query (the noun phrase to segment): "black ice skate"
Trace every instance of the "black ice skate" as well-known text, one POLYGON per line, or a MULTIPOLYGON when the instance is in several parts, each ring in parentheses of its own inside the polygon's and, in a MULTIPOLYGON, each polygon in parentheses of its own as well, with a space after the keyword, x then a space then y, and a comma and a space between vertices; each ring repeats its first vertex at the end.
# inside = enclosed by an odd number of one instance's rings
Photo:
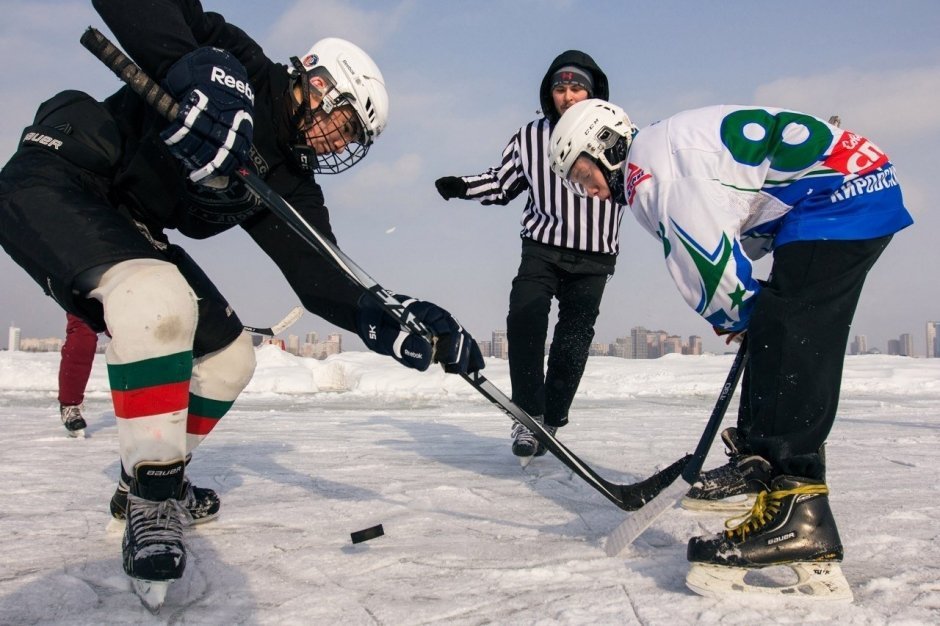
POLYGON ((69 436, 76 438, 84 438, 87 424, 82 414, 83 405, 60 405, 60 416, 63 424, 69 436))
POLYGON ((141 463, 137 465, 127 498, 127 520, 122 547, 124 572, 130 576, 134 590, 148 609, 155 614, 163 604, 169 584, 182 577, 186 562, 186 552, 182 537, 182 516, 185 514, 179 501, 182 492, 184 463, 180 460, 166 463, 141 463))
MULTIPOLYGON (((183 483, 183 493, 180 499, 180 503, 185 512, 182 522, 186 525, 196 525, 211 521, 218 517, 220 508, 220 499, 214 490, 195 486, 185 477, 183 483)), ((130 479, 121 467, 121 477, 110 502, 110 511, 113 519, 108 528, 120 528, 126 517, 128 486, 130 479)))
MULTIPOLYGON (((538 449, 539 444, 531 430, 519 422, 514 421, 512 426, 511 435, 513 440, 512 445, 512 451, 514 455, 522 459, 526 459, 534 456, 538 449)), ((542 425, 543 421, 542 416, 533 416, 532 419, 542 425)))
POLYGON ((812 596, 818 599, 851 601, 852 593, 839 565, 843 557, 843 549, 828 501, 828 488, 824 482, 788 476, 774 478, 769 491, 759 493, 751 511, 740 524, 712 537, 693 537, 688 543, 687 558, 693 565, 686 578, 687 587, 701 595, 719 597, 736 592, 753 592, 786 596, 812 596), (797 582, 759 585, 744 580, 747 573, 783 565, 791 569, 798 577, 797 582))
POLYGON ((736 428, 732 427, 724 430, 721 435, 730 461, 725 465, 702 473, 681 501, 681 506, 687 510, 717 511, 731 513, 746 513, 753 505, 757 494, 766 488, 770 479, 771 465, 761 457, 748 453, 742 440, 739 436, 736 428))

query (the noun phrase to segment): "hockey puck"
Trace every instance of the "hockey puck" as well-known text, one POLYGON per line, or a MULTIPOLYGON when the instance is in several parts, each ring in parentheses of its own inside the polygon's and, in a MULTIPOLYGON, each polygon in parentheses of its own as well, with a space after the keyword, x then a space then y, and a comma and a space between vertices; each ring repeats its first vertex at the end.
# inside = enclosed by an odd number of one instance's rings
POLYGON ((384 535, 384 531, 383 526, 380 524, 375 526, 351 533, 351 539, 353 544, 359 543, 379 537, 384 535))

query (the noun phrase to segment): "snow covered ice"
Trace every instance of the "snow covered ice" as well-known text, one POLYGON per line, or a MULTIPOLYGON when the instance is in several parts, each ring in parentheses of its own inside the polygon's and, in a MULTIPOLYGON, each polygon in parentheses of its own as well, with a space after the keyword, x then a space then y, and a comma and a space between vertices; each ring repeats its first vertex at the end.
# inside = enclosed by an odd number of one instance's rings
MULTIPOLYGON (((509 451, 510 420, 457 376, 409 371, 385 357, 353 351, 315 362, 263 347, 256 376, 230 412, 198 450, 187 474, 196 484, 218 490, 223 506, 218 521, 186 530, 190 561, 183 579, 172 585, 161 613, 153 617, 135 597, 121 567, 120 535, 107 532, 108 504, 118 476, 117 434, 102 355, 97 356, 86 400, 87 440, 68 439, 60 421, 56 399, 58 355, 0 352, 0 423, 7 443, 1 458, 6 477, 0 496, 0 624, 192 623, 197 624, 569 624, 940 623, 940 361, 876 355, 847 356, 840 411, 827 447, 832 504, 847 554, 842 568, 855 594, 854 605, 762 598, 715 600, 697 596, 685 588, 687 538, 721 530, 724 516, 674 509, 662 516, 619 559, 604 556, 604 540, 626 515, 548 454, 523 469, 509 451), (382 523, 386 535, 353 546, 349 533, 382 523)), ((641 479, 693 449, 731 364, 731 355, 636 360, 591 358, 561 440, 605 478, 624 483, 641 479)), ((501 389, 510 392, 507 362, 488 358, 485 375, 501 389)), ((725 462, 716 442, 705 468, 725 462)), ((734 424, 735 400, 724 422, 734 424)))

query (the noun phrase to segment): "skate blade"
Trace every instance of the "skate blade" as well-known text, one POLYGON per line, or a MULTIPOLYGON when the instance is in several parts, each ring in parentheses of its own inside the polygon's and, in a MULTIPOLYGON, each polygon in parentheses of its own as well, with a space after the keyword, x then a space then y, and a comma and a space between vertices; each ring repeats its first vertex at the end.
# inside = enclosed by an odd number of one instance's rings
POLYGON ((73 431, 66 430, 66 431, 69 438, 83 439, 87 437, 86 436, 85 429, 82 429, 73 431))
POLYGON ((219 518, 220 512, 213 513, 214 514, 199 518, 191 518, 187 521, 184 521, 184 526, 198 526, 210 522, 217 520, 219 518))
POLYGON ((838 563, 828 562, 798 562, 780 565, 790 569, 797 577, 797 581, 791 583, 769 584, 753 584, 745 580, 748 574, 761 572, 775 566, 753 569, 697 563, 693 564, 686 578, 686 584, 689 589, 700 595, 713 598, 725 598, 730 594, 752 593, 767 596, 774 596, 790 598, 801 598, 819 601, 852 602, 853 596, 850 586, 844 576, 838 563))
POLYGON ((752 508, 756 499, 756 494, 742 494, 718 500, 708 500, 686 497, 682 498, 680 505, 683 509, 693 511, 702 512, 739 513, 743 514, 749 512, 752 508))
POLYGON ((525 456, 517 457, 521 466, 524 470, 528 466, 535 457, 533 456, 525 456))
POLYGON ((139 597, 141 602, 152 614, 156 615, 164 604, 169 586, 172 581, 154 581, 132 578, 131 580, 134 592, 139 597))

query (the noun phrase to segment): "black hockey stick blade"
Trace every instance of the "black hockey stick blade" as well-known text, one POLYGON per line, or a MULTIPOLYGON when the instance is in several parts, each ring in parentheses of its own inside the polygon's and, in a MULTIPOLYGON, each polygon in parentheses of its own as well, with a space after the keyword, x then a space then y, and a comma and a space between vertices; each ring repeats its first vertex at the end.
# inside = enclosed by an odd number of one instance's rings
POLYGON ((664 490, 674 484, 678 484, 683 481, 676 481, 691 459, 691 455, 687 455, 647 478, 634 484, 622 486, 623 509, 630 512, 638 511, 646 506, 664 490))
MULTIPOLYGON (((414 318, 394 296, 393 292, 382 287, 331 241, 325 237, 292 206, 266 184, 263 179, 245 166, 235 172, 254 196, 356 286, 375 299, 384 311, 399 321, 404 328, 431 341, 431 333, 421 322, 414 318)), ((689 459, 683 458, 645 480, 633 485, 619 485, 603 479, 493 385, 478 372, 462 376, 487 398, 511 417, 532 430, 536 437, 548 450, 589 484, 619 507, 629 511, 641 507, 678 477, 689 459)), ((89 27, 81 39, 81 43, 150 104, 162 115, 170 119, 175 119, 178 106, 169 95, 96 29, 89 27)))
POLYGON ((617 556, 629 546, 657 519, 667 511, 675 507, 688 490, 688 486, 697 480, 707 454, 710 449, 747 362, 747 337, 745 334, 707 424, 693 454, 683 457, 687 462, 681 471, 683 480, 668 485, 646 503, 642 509, 630 514, 622 523, 609 534, 605 546, 605 551, 608 556, 617 556))
POLYGON ((691 456, 686 456, 644 480, 633 484, 617 484, 604 479, 552 435, 543 425, 514 403, 480 373, 476 373, 461 375, 483 395, 510 417, 527 427, 541 444, 545 446, 552 454, 595 489, 620 508, 627 511, 635 511, 643 506, 679 477, 691 456))

